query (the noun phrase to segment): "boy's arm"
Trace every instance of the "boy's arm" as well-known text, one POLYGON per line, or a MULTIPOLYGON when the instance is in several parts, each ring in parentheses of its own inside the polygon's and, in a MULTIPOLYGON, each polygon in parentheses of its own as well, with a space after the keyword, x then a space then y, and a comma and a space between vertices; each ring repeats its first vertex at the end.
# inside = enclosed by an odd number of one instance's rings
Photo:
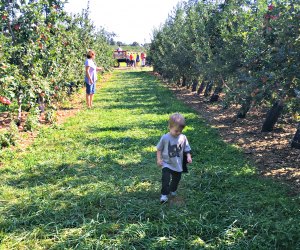
POLYGON ((162 166, 163 164, 161 152, 160 150, 157 150, 157 164, 158 166, 162 166))
POLYGON ((185 150, 187 158, 187 162, 190 163, 192 163, 191 148, 189 144, 188 140, 186 137, 185 150))
POLYGON ((192 158, 191 153, 187 153, 186 155, 187 157, 187 161, 188 163, 192 163, 192 158))

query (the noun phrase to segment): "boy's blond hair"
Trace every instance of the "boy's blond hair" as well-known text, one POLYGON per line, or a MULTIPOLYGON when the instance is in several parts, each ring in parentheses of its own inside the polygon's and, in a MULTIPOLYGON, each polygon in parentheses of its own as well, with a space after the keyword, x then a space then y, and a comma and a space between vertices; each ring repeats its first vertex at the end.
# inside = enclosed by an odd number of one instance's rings
POLYGON ((176 127, 181 129, 182 130, 186 126, 185 122, 185 118, 180 114, 179 113, 175 113, 171 115, 169 119, 169 128, 171 128, 176 127))

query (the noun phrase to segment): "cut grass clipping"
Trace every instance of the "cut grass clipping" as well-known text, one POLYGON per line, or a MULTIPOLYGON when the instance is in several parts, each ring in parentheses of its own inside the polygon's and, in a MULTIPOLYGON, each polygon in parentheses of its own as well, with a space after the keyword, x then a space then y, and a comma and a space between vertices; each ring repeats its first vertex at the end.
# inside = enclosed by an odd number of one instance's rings
POLYGON ((175 99, 171 93, 157 80, 147 72, 130 70, 131 71, 115 71, 109 81, 96 93, 94 108, 90 110, 83 110, 56 129, 46 128, 40 133, 34 144, 25 150, 2 150, 1 155, 2 165, 0 169, 0 249, 300 249, 299 240, 300 224, 299 197, 289 197, 287 187, 268 179, 261 178, 255 173, 255 169, 246 161, 239 149, 222 141, 219 137, 217 131, 209 127, 194 111, 175 99), (190 142, 193 152, 193 163, 189 167, 189 174, 184 174, 178 190, 178 197, 163 205, 159 203, 161 170, 156 166, 156 157, 155 146, 163 133, 167 132, 167 122, 169 115, 175 112, 180 112, 186 117, 187 125, 184 131, 190 142))

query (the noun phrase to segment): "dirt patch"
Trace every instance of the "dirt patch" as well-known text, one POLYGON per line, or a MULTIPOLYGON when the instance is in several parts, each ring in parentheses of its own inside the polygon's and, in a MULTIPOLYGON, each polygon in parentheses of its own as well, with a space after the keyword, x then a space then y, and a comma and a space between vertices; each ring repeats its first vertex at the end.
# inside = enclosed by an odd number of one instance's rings
MULTIPOLYGON (((57 119, 56 124, 60 124, 64 122, 67 118, 73 116, 83 108, 84 104, 82 95, 77 94, 72 97, 72 99, 68 105, 72 108, 65 108, 58 105, 59 108, 57 109, 56 114, 57 119)), ((22 112, 21 121, 19 127, 19 132, 18 147, 23 148, 23 149, 30 145, 38 135, 38 129, 33 131, 25 131, 24 128, 25 122, 28 116, 28 112, 22 112)), ((16 116, 12 116, 9 112, 0 113, 0 123, 1 129, 5 130, 9 128, 11 122, 15 121, 17 118, 16 116)), ((41 113, 39 117, 39 126, 49 126, 52 125, 45 120, 45 113, 41 113)))
POLYGON ((243 149, 245 156, 249 159, 253 161, 262 176, 273 178, 281 182, 290 185, 292 193, 299 193, 300 189, 300 149, 291 148, 290 143, 296 131, 297 125, 296 121, 286 116, 281 117, 273 132, 266 133, 261 131, 262 126, 267 110, 266 108, 252 108, 249 112, 248 116, 244 119, 237 119, 236 115, 239 107, 233 106, 227 109, 223 109, 220 102, 215 104, 209 103, 209 99, 202 95, 198 95, 185 88, 181 88, 174 84, 167 84, 170 90, 174 92, 177 98, 190 106, 200 114, 209 124, 218 129, 223 140, 228 143, 236 145, 243 149))

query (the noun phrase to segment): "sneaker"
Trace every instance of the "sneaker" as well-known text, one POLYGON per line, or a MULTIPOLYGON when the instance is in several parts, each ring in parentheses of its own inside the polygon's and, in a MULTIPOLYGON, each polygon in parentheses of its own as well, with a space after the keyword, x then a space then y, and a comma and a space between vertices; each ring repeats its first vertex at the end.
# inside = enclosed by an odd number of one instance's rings
POLYGON ((163 203, 167 202, 168 200, 168 199, 167 195, 161 195, 160 202, 163 203))
POLYGON ((172 197, 176 196, 177 194, 175 190, 174 192, 172 192, 170 193, 172 197))

